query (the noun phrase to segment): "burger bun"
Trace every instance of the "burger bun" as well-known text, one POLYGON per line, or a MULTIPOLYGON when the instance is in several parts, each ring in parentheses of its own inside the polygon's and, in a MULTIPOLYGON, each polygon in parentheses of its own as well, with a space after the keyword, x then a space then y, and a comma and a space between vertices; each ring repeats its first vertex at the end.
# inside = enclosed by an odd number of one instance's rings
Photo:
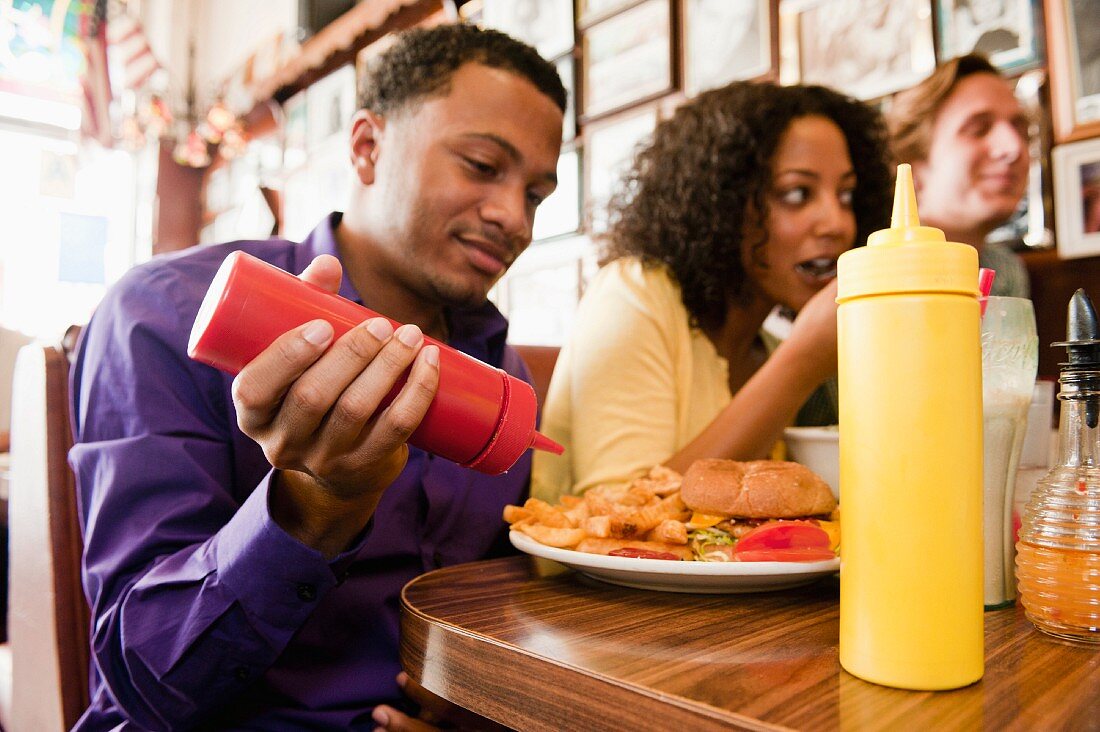
POLYGON ((782 461, 762 460, 743 462, 719 459, 703 459, 693 463, 683 477, 681 496, 687 507, 699 513, 730 518, 765 519, 794 518, 830 514, 837 504, 827 482, 802 464, 782 461))

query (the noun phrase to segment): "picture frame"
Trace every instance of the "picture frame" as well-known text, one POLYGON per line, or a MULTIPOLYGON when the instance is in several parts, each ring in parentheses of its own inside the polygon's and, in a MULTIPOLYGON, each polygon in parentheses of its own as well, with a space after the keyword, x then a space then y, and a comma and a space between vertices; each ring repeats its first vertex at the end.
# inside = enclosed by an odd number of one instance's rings
POLYGON ((759 78, 773 73, 778 63, 778 0, 681 0, 683 39, 684 92, 690 97, 702 91, 720 86, 735 80, 759 78))
POLYGON ((672 16, 670 0, 646 0, 585 30, 582 37, 583 55, 581 80, 582 122, 638 104, 664 94, 673 88, 674 66, 672 47, 672 16))
POLYGON ((639 146, 647 140, 659 123, 659 105, 652 105, 629 111, 586 126, 584 133, 583 175, 584 206, 587 231, 601 233, 606 230, 608 221, 607 205, 621 184, 623 175, 629 170, 639 146))
MULTIPOLYGON (((796 22, 798 69, 796 81, 807 84, 821 84, 863 100, 873 100, 916 84, 935 68, 935 56, 931 6, 927 0, 867 0, 857 3, 846 0, 823 0, 799 10, 794 16, 796 22)), ((785 74, 784 83, 792 80, 785 74)))
POLYGON ((509 321, 509 344, 560 345, 565 343, 572 328, 578 305, 586 285, 597 268, 595 247, 587 236, 577 235, 532 246, 520 256, 492 291, 490 297, 509 321))
POLYGON ((1088 0, 1049 0, 1044 4, 1047 45, 1049 60, 1052 112, 1055 142, 1063 143, 1100 135, 1100 25, 1087 12, 1091 5, 1088 0))
POLYGON ((574 233, 580 228, 581 182, 579 150, 562 151, 557 164, 557 186, 554 192, 538 206, 533 224, 533 241, 542 241, 574 233))
POLYGON ((577 135, 577 98, 576 65, 572 54, 566 54, 553 63, 561 79, 566 92, 566 107, 563 117, 562 144, 570 143, 577 135))
POLYGON ((1056 146, 1051 154, 1054 179, 1056 239, 1058 255, 1063 259, 1100 256, 1100 137, 1056 146))
POLYGON ((641 0, 577 0, 576 4, 577 10, 578 26, 585 27, 626 9, 632 5, 638 4, 641 0))
POLYGON ((354 64, 348 63, 310 85, 306 90, 307 104, 307 150, 311 153, 332 138, 350 130, 352 118, 356 110, 356 76, 354 64))
POLYGON ((480 22, 485 27, 497 29, 531 45, 546 59, 554 59, 571 51, 575 43, 573 5, 572 0, 483 0, 480 22))
POLYGON ((1006 73, 1016 73, 1038 65, 1041 55, 1042 24, 1039 0, 935 0, 937 38, 940 62, 970 53, 977 53, 987 57, 994 66, 1006 73))

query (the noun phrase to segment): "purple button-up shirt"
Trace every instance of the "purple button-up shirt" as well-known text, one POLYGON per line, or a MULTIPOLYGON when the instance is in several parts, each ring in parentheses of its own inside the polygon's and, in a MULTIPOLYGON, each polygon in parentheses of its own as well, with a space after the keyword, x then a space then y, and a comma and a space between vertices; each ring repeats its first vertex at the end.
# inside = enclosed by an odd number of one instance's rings
MULTIPOLYGON (((334 213, 300 245, 280 240, 235 242, 163 257, 133 269, 109 292, 84 332, 73 378, 76 441, 69 458, 76 473, 85 535, 84 585, 92 607, 92 703, 77 729, 216 727, 339 729, 371 728, 370 713, 376 703, 401 703, 397 686, 399 590, 423 571, 507 552, 501 507, 523 499, 530 470, 529 452, 507 475, 485 476, 412 448, 406 469, 386 492, 358 546, 331 561, 290 537, 272 520, 267 503, 272 470, 258 445, 238 430, 228 375, 187 358, 186 343, 201 300, 221 261, 239 248, 297 274, 318 254, 336 254, 334 213)), ((525 366, 506 342, 507 322, 490 303, 477 309, 447 312, 451 346, 529 381, 525 366)), ((361 301, 346 277, 339 294, 361 301)))

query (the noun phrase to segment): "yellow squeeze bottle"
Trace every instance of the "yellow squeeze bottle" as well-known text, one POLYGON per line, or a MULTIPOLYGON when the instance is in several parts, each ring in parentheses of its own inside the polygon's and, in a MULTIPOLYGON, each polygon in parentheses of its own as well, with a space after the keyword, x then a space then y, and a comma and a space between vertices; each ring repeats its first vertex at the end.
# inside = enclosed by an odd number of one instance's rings
POLYGON ((909 164, 901 164, 898 171, 891 227, 870 234, 867 246, 844 253, 838 263, 838 324, 840 463, 844 535, 840 580, 840 663, 849 673, 871 682, 904 689, 937 690, 962 687, 980 679, 983 673, 982 400, 978 259, 974 247, 946 241, 942 230, 920 226, 909 164))

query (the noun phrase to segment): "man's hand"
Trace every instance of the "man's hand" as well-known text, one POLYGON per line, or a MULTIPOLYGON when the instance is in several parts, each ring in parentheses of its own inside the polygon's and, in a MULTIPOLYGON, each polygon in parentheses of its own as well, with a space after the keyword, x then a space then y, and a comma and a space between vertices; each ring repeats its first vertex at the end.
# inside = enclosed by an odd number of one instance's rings
MULTIPOLYGON (((283 335, 245 367, 233 382, 233 397, 241 430, 260 445, 272 466, 282 471, 272 492, 272 512, 275 520, 294 536, 330 556, 340 552, 365 525, 385 489, 403 469, 408 454, 405 442, 421 421, 438 388, 438 347, 422 348, 424 338, 416 325, 403 325, 395 331, 385 318, 372 318, 350 330, 333 344, 333 327, 324 320, 314 320, 283 335), (381 410, 380 403, 411 364, 408 380, 395 399, 381 410)), ((341 269, 334 257, 318 257, 301 277, 335 293, 339 286, 341 269)))
POLYGON ((430 732, 442 729, 455 729, 476 732, 494 732, 507 730, 508 728, 468 710, 451 703, 433 694, 408 677, 406 673, 402 672, 397 675, 397 682, 407 696, 421 708, 420 716, 413 718, 387 705, 377 706, 372 715, 373 720, 380 726, 376 729, 390 732, 430 732))

